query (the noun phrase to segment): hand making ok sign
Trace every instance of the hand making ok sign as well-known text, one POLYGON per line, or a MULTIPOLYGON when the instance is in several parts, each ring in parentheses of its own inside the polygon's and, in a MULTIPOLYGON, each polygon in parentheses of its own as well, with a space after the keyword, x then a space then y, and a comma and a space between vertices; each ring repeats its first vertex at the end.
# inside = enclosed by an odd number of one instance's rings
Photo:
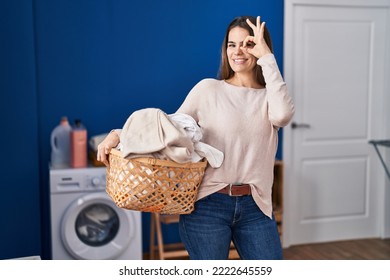
POLYGON ((258 58, 259 58, 267 54, 271 53, 271 51, 264 38, 265 22, 260 23, 260 17, 259 15, 256 19, 256 25, 255 25, 248 19, 246 19, 247 24, 252 28, 254 35, 255 36, 252 36, 248 35, 245 39, 241 48, 245 49, 248 53, 258 58))

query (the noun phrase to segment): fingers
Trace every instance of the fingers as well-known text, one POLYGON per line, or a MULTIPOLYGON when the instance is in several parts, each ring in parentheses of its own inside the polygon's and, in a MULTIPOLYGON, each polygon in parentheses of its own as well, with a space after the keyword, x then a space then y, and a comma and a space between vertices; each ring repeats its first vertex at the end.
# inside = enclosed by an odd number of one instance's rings
POLYGON ((247 24, 251 27, 254 32, 256 32, 256 26, 247 18, 246 20, 247 24))
POLYGON ((264 38, 264 32, 265 26, 265 22, 261 22, 263 23, 260 25, 260 38, 264 38))
POLYGON ((257 16, 256 21, 256 25, 255 25, 248 19, 246 19, 247 24, 251 27, 254 32, 255 33, 259 31, 260 31, 261 27, 260 20, 260 16, 257 16))
POLYGON ((255 36, 248 36, 245 41, 244 43, 244 47, 249 41, 251 41, 257 44, 257 42, 258 44, 260 39, 261 41, 264 37, 265 22, 260 23, 260 17, 259 15, 256 19, 256 25, 255 25, 248 19, 246 19, 247 24, 252 28, 254 35, 255 36))
POLYGON ((109 165, 108 158, 108 156, 107 156, 110 152, 111 148, 105 145, 103 146, 101 146, 99 144, 98 149, 97 156, 97 160, 104 163, 107 167, 109 165))
POLYGON ((260 17, 259 15, 256 19, 256 25, 255 25, 248 19, 246 19, 247 24, 252 28, 253 32, 253 36, 249 35, 245 38, 243 42, 243 46, 241 47, 242 51, 245 51, 254 56, 258 58, 259 58, 266 54, 271 53, 271 52, 264 38, 265 28, 265 22, 260 22, 260 17))
POLYGON ((105 164, 106 165, 105 161, 106 162, 107 161, 106 156, 106 155, 99 150, 98 149, 97 156, 97 160, 105 164))
POLYGON ((248 36, 244 39, 243 44, 243 46, 244 48, 249 47, 253 47, 254 43, 254 38, 255 40, 254 36, 248 36))
POLYGON ((111 149, 117 146, 119 142, 119 137, 117 133, 113 130, 107 136, 98 146, 97 159, 98 161, 102 162, 107 166, 109 166, 108 156, 106 156, 110 153, 111 149))

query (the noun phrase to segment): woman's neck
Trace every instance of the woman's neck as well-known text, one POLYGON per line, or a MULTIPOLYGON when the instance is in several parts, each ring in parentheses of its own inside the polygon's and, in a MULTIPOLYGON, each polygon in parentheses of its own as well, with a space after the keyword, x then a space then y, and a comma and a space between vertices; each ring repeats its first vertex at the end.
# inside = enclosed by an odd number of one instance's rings
POLYGON ((251 75, 241 75, 237 73, 234 76, 229 79, 226 80, 227 84, 228 83, 236 86, 243 87, 251 88, 260 89, 265 87, 263 86, 257 82, 257 80, 251 75))

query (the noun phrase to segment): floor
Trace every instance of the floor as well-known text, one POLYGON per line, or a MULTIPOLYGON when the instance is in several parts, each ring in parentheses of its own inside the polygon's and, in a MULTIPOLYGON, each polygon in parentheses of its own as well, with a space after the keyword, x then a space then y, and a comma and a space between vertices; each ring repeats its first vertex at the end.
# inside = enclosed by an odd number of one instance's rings
MULTIPOLYGON (((390 239, 363 239, 359 240, 352 240, 332 242, 325 243, 309 244, 292 246, 288 248, 285 248, 283 252, 285 260, 390 260, 390 239)), ((238 256, 235 250, 231 251, 230 258, 233 259, 238 259, 238 256)), ((188 256, 177 257, 176 259, 188 259, 188 256)), ((143 259, 149 259, 149 254, 145 254, 143 259)), ((168 249, 179 249, 176 245, 168 249)))
POLYGON ((292 246, 284 250, 284 258, 287 260, 390 260, 390 239, 364 239, 360 240, 352 240, 315 244, 311 244, 292 246))

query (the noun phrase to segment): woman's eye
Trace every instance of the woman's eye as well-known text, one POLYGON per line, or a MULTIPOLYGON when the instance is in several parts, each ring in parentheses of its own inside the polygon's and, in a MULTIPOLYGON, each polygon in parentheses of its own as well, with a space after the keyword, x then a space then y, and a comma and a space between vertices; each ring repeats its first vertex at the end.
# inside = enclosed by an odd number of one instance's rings
POLYGON ((234 48, 236 46, 233 44, 228 44, 229 49, 230 48, 234 48))

